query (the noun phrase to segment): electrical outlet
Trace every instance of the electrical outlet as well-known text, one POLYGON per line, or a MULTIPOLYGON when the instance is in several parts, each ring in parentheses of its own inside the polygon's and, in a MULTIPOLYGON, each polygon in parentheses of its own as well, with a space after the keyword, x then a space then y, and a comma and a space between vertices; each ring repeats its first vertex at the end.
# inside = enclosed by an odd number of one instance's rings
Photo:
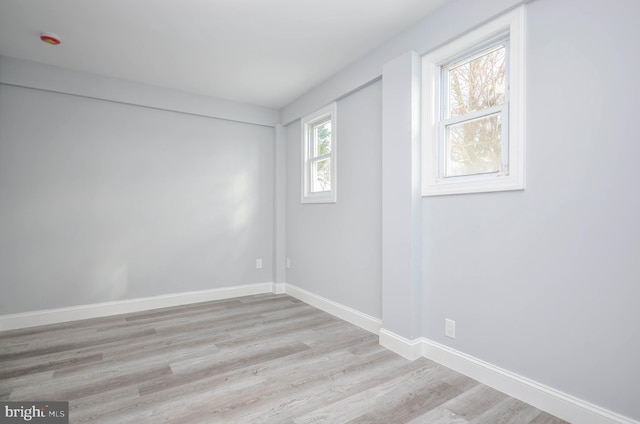
POLYGON ((286 258, 286 268, 289 269, 291 268, 291 262, 290 258, 286 258))
POLYGON ((257 259, 256 262, 256 267, 257 269, 261 269, 263 265, 262 263, 262 259, 257 259))
POLYGON ((445 319, 445 336, 456 339, 455 338, 455 321, 449 319, 445 319))

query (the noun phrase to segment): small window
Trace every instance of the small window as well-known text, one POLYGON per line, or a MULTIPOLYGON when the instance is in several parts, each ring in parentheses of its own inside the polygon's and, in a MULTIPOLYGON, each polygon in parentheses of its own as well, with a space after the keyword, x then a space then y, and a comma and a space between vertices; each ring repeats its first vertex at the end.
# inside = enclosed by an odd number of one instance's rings
POLYGON ((508 164, 502 154, 506 152, 508 136, 501 133, 508 126, 500 124, 505 120, 507 112, 506 94, 506 56, 508 49, 508 42, 504 40, 486 50, 484 49, 442 67, 442 117, 439 124, 440 139, 443 145, 440 172, 440 177, 453 177, 493 173, 500 173, 508 169, 508 164))
POLYGON ((447 45, 424 57, 423 62, 424 83, 423 146, 425 154, 423 166, 423 195, 434 195, 524 189, 523 158, 523 93, 524 85, 522 8, 511 13, 447 45))
POLYGON ((302 203, 336 203, 336 105, 334 103, 302 119, 302 203))

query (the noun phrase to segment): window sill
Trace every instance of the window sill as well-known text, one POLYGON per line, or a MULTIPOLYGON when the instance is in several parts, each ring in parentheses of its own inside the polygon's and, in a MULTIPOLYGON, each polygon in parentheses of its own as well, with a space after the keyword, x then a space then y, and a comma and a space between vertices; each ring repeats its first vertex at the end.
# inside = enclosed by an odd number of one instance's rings
POLYGON ((301 200, 301 204, 316 204, 329 203, 327 204, 337 203, 335 193, 326 194, 313 196, 303 196, 301 200))
POLYGON ((449 181, 442 179, 436 182, 427 182, 423 187, 422 196, 431 196, 476 193, 521 190, 525 188, 523 176, 493 176, 489 178, 475 179, 471 179, 464 181, 457 179, 449 181))

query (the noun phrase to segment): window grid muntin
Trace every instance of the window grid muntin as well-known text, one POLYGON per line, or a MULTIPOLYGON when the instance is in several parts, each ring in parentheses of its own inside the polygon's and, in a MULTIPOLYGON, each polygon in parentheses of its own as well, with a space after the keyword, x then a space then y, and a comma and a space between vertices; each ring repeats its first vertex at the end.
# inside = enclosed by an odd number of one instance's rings
MULTIPOLYGON (((309 157, 313 158, 316 157, 320 157, 317 153, 319 141, 318 130, 327 123, 331 124, 332 119, 330 115, 327 115, 309 124, 308 140, 310 144, 309 145, 309 157)), ((329 143, 329 151, 328 155, 330 155, 332 148, 332 138, 331 133, 332 129, 330 125, 330 133, 328 141, 329 143)))
POLYGON ((331 131, 333 130, 330 125, 328 140, 329 144, 329 153, 318 155, 317 153, 319 142, 318 130, 327 123, 332 124, 332 119, 331 115, 326 115, 308 124, 308 137, 307 144, 309 153, 307 161, 308 171, 306 180, 306 192, 311 196, 325 194, 331 192, 333 182, 331 178, 331 152, 333 148, 332 143, 332 135, 331 131), (328 190, 315 190, 315 184, 317 181, 317 168, 316 163, 328 160, 328 190))
POLYGON ((302 123, 301 140, 302 153, 301 172, 301 203, 337 203, 337 174, 336 170, 337 152, 336 146, 337 134, 337 106, 335 102, 325 106, 313 113, 301 118, 302 123), (315 142, 315 135, 319 135, 319 128, 330 122, 329 131, 323 138, 324 142, 315 142), (330 180, 330 187, 327 183, 323 186, 315 185, 313 179, 318 175, 324 177, 326 181, 330 180), (322 160, 326 160, 325 169, 320 173, 314 173, 313 167, 317 168, 322 160), (312 190, 326 190, 312 192, 312 190))
POLYGON ((509 32, 499 34, 475 45, 471 48, 464 51, 443 62, 439 67, 439 98, 438 141, 437 145, 438 161, 437 179, 460 180, 509 175, 509 113, 510 55, 509 32), (501 158, 501 171, 476 174, 469 174, 454 176, 446 176, 446 127, 452 125, 477 119, 495 113, 496 109, 501 111, 501 158), (505 91, 503 104, 485 109, 470 112, 449 119, 449 80, 448 73, 451 69, 462 65, 504 47, 505 51, 505 91))
MULTIPOLYGON (((501 121, 502 113, 498 110, 497 112, 486 114, 476 118, 467 120, 461 120, 460 122, 447 125, 443 125, 444 129, 444 137, 443 135, 445 153, 444 158, 443 172, 445 178, 480 175, 487 174, 499 174, 502 170, 502 135, 504 126, 501 121), (496 125, 500 125, 500 132, 498 132, 500 152, 500 159, 498 163, 499 169, 495 170, 487 170, 469 173, 463 173, 453 174, 453 168, 449 166, 452 161, 448 160, 454 155, 452 153, 455 147, 453 143, 453 138, 452 134, 453 128, 463 126, 474 122, 493 118, 494 116, 496 119, 496 125)), ((479 146, 474 139, 474 141, 475 148, 479 146)), ((483 140, 478 140, 477 143, 483 143, 483 140)), ((477 167, 480 165, 476 163, 475 166, 477 167)))

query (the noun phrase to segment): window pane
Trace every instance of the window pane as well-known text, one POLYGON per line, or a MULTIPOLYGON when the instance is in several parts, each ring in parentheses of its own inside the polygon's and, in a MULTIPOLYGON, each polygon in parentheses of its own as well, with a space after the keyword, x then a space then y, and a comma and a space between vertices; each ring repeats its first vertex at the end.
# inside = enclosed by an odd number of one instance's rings
POLYGON ((497 113, 473 120, 447 126, 445 130, 445 177, 480 174, 484 173, 499 172, 501 168, 501 114, 497 113))
POLYGON ((330 158, 326 158, 318 161, 313 161, 311 164, 311 173, 310 192, 323 192, 331 190, 331 167, 330 158))
POLYGON ((503 46, 493 49, 465 62, 455 64, 448 68, 448 105, 447 118, 461 116, 473 111, 477 111, 504 104, 505 100, 505 66, 506 48, 503 46))
POLYGON ((313 147, 313 156, 315 157, 331 153, 331 121, 327 121, 318 125, 317 125, 312 128, 313 134, 312 133, 313 147))

